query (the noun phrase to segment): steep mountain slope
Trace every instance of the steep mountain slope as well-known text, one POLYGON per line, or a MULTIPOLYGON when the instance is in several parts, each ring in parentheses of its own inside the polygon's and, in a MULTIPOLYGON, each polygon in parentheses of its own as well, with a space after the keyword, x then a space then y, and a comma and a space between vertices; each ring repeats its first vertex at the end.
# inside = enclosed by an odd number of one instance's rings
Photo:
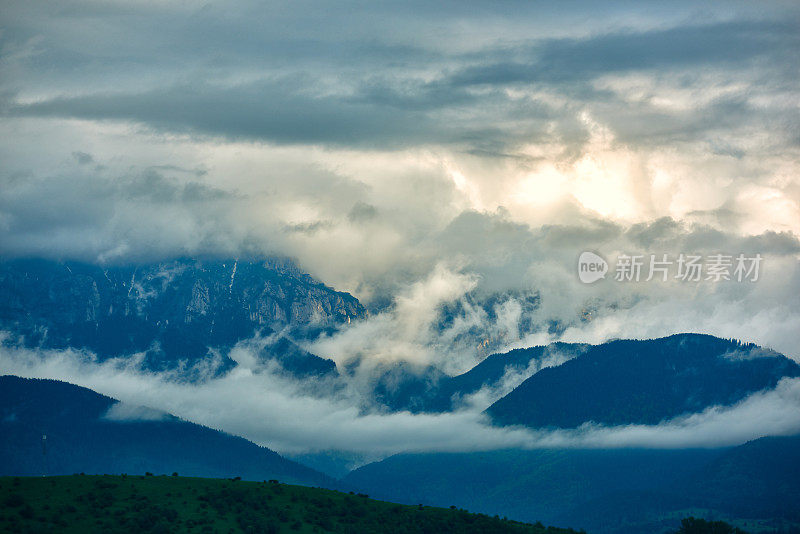
POLYGON ((640 449, 599 450, 512 450, 472 453, 401 454, 357 469, 345 478, 345 482, 378 498, 410 503, 418 502, 434 505, 449 503, 490 514, 498 514, 525 521, 540 520, 598 533, 652 533, 677 528, 679 517, 690 515, 730 519, 738 524, 751 526, 756 524, 800 528, 797 504, 800 490, 800 436, 762 438, 740 446, 727 449, 648 450, 640 449))
POLYGON ((417 502, 434 505, 450 503, 486 513, 505 515, 521 520, 548 522, 557 517, 567 521, 562 524, 577 528, 586 526, 579 515, 562 516, 584 501, 612 492, 627 491, 641 491, 670 484, 702 467, 706 462, 718 455, 717 451, 700 450, 682 451, 622 450, 503 450, 474 453, 401 454, 361 467, 345 477, 344 481, 378 498, 410 503, 417 502))
POLYGON ((261 480, 274 478, 301 484, 335 487, 334 480, 311 469, 286 459, 266 448, 258 446, 244 439, 181 420, 173 416, 145 408, 126 405, 87 389, 63 382, 2 376, 0 380, 0 475, 72 474, 77 472, 96 473, 179 473, 191 476, 222 477, 240 476, 246 479, 261 480), (46 454, 43 454, 43 435, 46 435, 46 454))
POLYGON ((800 435, 761 438, 736 447, 722 450, 699 468, 667 485, 655 483, 646 491, 607 492, 603 495, 578 504, 572 509, 553 517, 553 521, 566 521, 579 516, 592 531, 619 534, 634 532, 660 532, 666 525, 673 526, 676 515, 700 514, 710 518, 725 517, 751 532, 800 532, 800 509, 797 504, 800 500, 800 435))
POLYGON ((608 425, 651 424, 686 413, 694 413, 715 405, 730 405, 757 391, 774 388, 782 377, 800 377, 800 365, 779 354, 753 345, 696 334, 678 334, 666 338, 650 340, 622 340, 589 347, 581 355, 558 366, 547 368, 533 375, 510 393, 489 407, 487 412, 497 424, 570 428, 591 421, 608 425))
MULTIPOLYGON (((11 260, 0 263, 0 329, 12 333, 11 341, 47 348, 86 348, 105 358, 146 351, 148 363, 154 368, 175 366, 181 359, 190 363, 207 356, 209 349, 218 349, 223 354, 238 341, 252 337, 258 332, 263 336, 287 330, 293 337, 310 335, 365 316, 366 312, 357 299, 348 294, 334 291, 301 272, 291 262, 275 259, 262 262, 181 259, 164 263, 105 267, 83 263, 40 260, 11 260)), ((265 355, 290 353, 290 368, 295 360, 306 359, 307 353, 287 344, 267 347, 265 355)), ((312 360, 297 363, 302 372, 317 366, 329 369, 331 364, 312 360)))
POLYGON ((492 388, 502 393, 505 387, 511 389, 533 374, 546 367, 555 366, 575 357, 585 351, 588 345, 582 344, 554 343, 550 345, 513 350, 509 352, 493 354, 465 373, 442 380, 437 385, 437 389, 426 404, 424 411, 445 412, 457 407, 464 397, 475 393, 484 388, 492 388))
POLYGON ((697 498, 706 497, 709 506, 750 517, 787 516, 800 523, 800 454, 800 436, 783 437, 764 437, 726 451, 689 479, 681 484, 697 498))
POLYGON ((409 411, 413 413, 441 413, 460 408, 468 401, 468 397, 486 387, 494 398, 502 397, 529 377, 543 368, 558 365, 584 352, 588 346, 584 344, 554 343, 550 345, 515 350, 505 353, 491 354, 470 370, 460 375, 448 376, 433 366, 415 365, 404 362, 375 366, 374 401, 392 411, 409 411))

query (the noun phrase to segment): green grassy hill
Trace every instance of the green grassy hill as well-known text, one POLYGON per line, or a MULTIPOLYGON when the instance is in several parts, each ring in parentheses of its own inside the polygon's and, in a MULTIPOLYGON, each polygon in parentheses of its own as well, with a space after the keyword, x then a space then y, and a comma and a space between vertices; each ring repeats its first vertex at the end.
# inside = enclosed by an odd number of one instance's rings
POLYGON ((526 524, 455 509, 400 505, 371 499, 366 496, 272 482, 248 482, 237 480, 192 478, 173 476, 92 476, 75 475, 52 477, 0 477, 0 532, 104 532, 241 532, 292 533, 296 532, 391 533, 528 533, 569 534, 572 530, 526 524))

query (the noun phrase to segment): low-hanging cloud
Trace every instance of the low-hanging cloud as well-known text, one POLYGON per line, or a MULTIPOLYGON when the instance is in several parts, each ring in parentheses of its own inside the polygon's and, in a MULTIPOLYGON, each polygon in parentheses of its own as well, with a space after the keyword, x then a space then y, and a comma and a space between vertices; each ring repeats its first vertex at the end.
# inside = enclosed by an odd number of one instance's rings
POLYGON ((755 393, 731 407, 710 407, 701 413, 682 416, 654 425, 607 427, 588 423, 577 429, 561 430, 535 430, 519 427, 497 428, 480 411, 464 410, 442 414, 424 414, 363 412, 346 394, 336 397, 320 398, 299 394, 299 385, 285 376, 274 374, 263 368, 241 365, 225 376, 190 382, 175 380, 170 374, 145 371, 130 360, 113 360, 98 364, 89 354, 73 351, 35 351, 5 347, 0 350, 0 370, 20 376, 66 380, 116 398, 136 409, 118 408, 112 416, 118 418, 141 417, 143 410, 152 417, 155 409, 173 414, 190 421, 225 430, 287 454, 331 450, 356 452, 377 458, 404 451, 473 451, 509 448, 574 448, 645 447, 660 448, 713 447, 733 445, 766 435, 788 435, 800 432, 800 379, 783 379, 774 390, 755 393))
POLYGON ((144 406, 134 405, 122 402, 116 402, 110 406, 102 418, 109 421, 122 422, 149 421, 162 421, 168 419, 169 415, 164 412, 144 406))

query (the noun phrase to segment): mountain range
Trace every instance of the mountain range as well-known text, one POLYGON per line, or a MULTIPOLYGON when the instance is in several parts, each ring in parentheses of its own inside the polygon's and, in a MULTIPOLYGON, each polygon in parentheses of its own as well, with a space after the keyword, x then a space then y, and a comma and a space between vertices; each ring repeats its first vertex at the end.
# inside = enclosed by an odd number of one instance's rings
POLYGON ((574 449, 508 450, 466 453, 401 454, 358 468, 343 479, 346 483, 377 498, 404 503, 421 503, 437 506, 454 505, 475 511, 496 513, 524 521, 541 521, 604 534, 645 533, 662 532, 677 525, 677 517, 695 515, 726 519, 753 531, 800 532, 800 435, 761 438, 736 447, 713 449, 574 449))
MULTIPOLYGON (((608 534, 659 532, 676 526, 681 515, 728 519, 747 530, 797 532, 800 526, 796 503, 800 501, 800 435, 766 436, 735 447, 659 449, 655 448, 499 450, 482 452, 398 454, 353 470, 343 468, 357 460, 350 451, 323 451, 297 456, 306 466, 245 440, 149 408, 129 406, 89 390, 61 382, 0 376, 0 474, 155 472, 215 477, 274 478, 307 485, 353 488, 387 500, 411 504, 450 505, 526 521, 542 521, 608 534)), ((216 372, 226 374, 237 367, 232 351, 239 343, 299 381, 326 376, 326 382, 346 386, 352 371, 308 350, 309 342, 370 318, 358 299, 314 280, 288 260, 182 259, 149 264, 110 266, 34 259, 0 261, 0 345, 43 349, 76 348, 94 353, 99 360, 142 356, 148 371, 184 369, 217 357, 222 363, 216 372)), ((649 425, 735 405, 800 377, 800 365, 782 354, 748 343, 701 334, 682 333, 658 339, 614 340, 599 344, 558 343, 491 354, 465 373, 453 377, 430 365, 385 362, 374 366, 360 411, 441 414, 467 410, 483 412, 486 422, 497 427, 580 431, 584 425, 615 427, 649 425)), ((445 323, 459 312, 456 305, 440 310, 445 323)))
POLYGON ((457 376, 448 376, 435 369, 403 364, 387 367, 376 379, 376 399, 394 412, 406 410, 416 413, 441 413, 461 408, 471 396, 483 391, 492 402, 485 411, 498 426, 522 425, 534 428, 574 428, 590 422, 607 425, 653 424, 685 414, 697 413, 713 406, 732 406, 753 393, 774 389, 781 379, 800 377, 800 365, 779 353, 752 344, 700 334, 677 334, 663 338, 646 340, 617 340, 597 345, 557 343, 490 355, 469 371, 457 376))

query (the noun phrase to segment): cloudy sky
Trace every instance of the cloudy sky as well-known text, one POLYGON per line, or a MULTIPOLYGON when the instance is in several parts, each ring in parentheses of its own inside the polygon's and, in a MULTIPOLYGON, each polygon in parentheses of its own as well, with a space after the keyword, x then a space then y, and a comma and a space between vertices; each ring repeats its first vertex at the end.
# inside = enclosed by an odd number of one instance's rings
POLYGON ((0 255, 31 255, 114 263, 206 254, 236 257, 278 254, 296 258, 302 268, 335 288, 352 292, 375 311, 372 320, 314 344, 316 352, 340 361, 355 353, 375 358, 432 362, 450 372, 465 369, 482 355, 458 342, 459 333, 479 325, 498 349, 563 340, 599 342, 614 337, 651 337, 689 330, 756 341, 800 360, 800 287, 800 7, 794 2, 603 2, 414 2, 260 3, 258 2, 2 2, 0 17, 0 255), (612 276, 588 286, 578 282, 577 257, 589 249, 612 261, 621 254, 761 254, 764 259, 758 282, 616 282, 612 276), (441 305, 510 294, 492 316, 463 304, 461 320, 447 331, 434 328, 441 305), (539 300, 526 329, 519 326, 527 295, 539 300))

